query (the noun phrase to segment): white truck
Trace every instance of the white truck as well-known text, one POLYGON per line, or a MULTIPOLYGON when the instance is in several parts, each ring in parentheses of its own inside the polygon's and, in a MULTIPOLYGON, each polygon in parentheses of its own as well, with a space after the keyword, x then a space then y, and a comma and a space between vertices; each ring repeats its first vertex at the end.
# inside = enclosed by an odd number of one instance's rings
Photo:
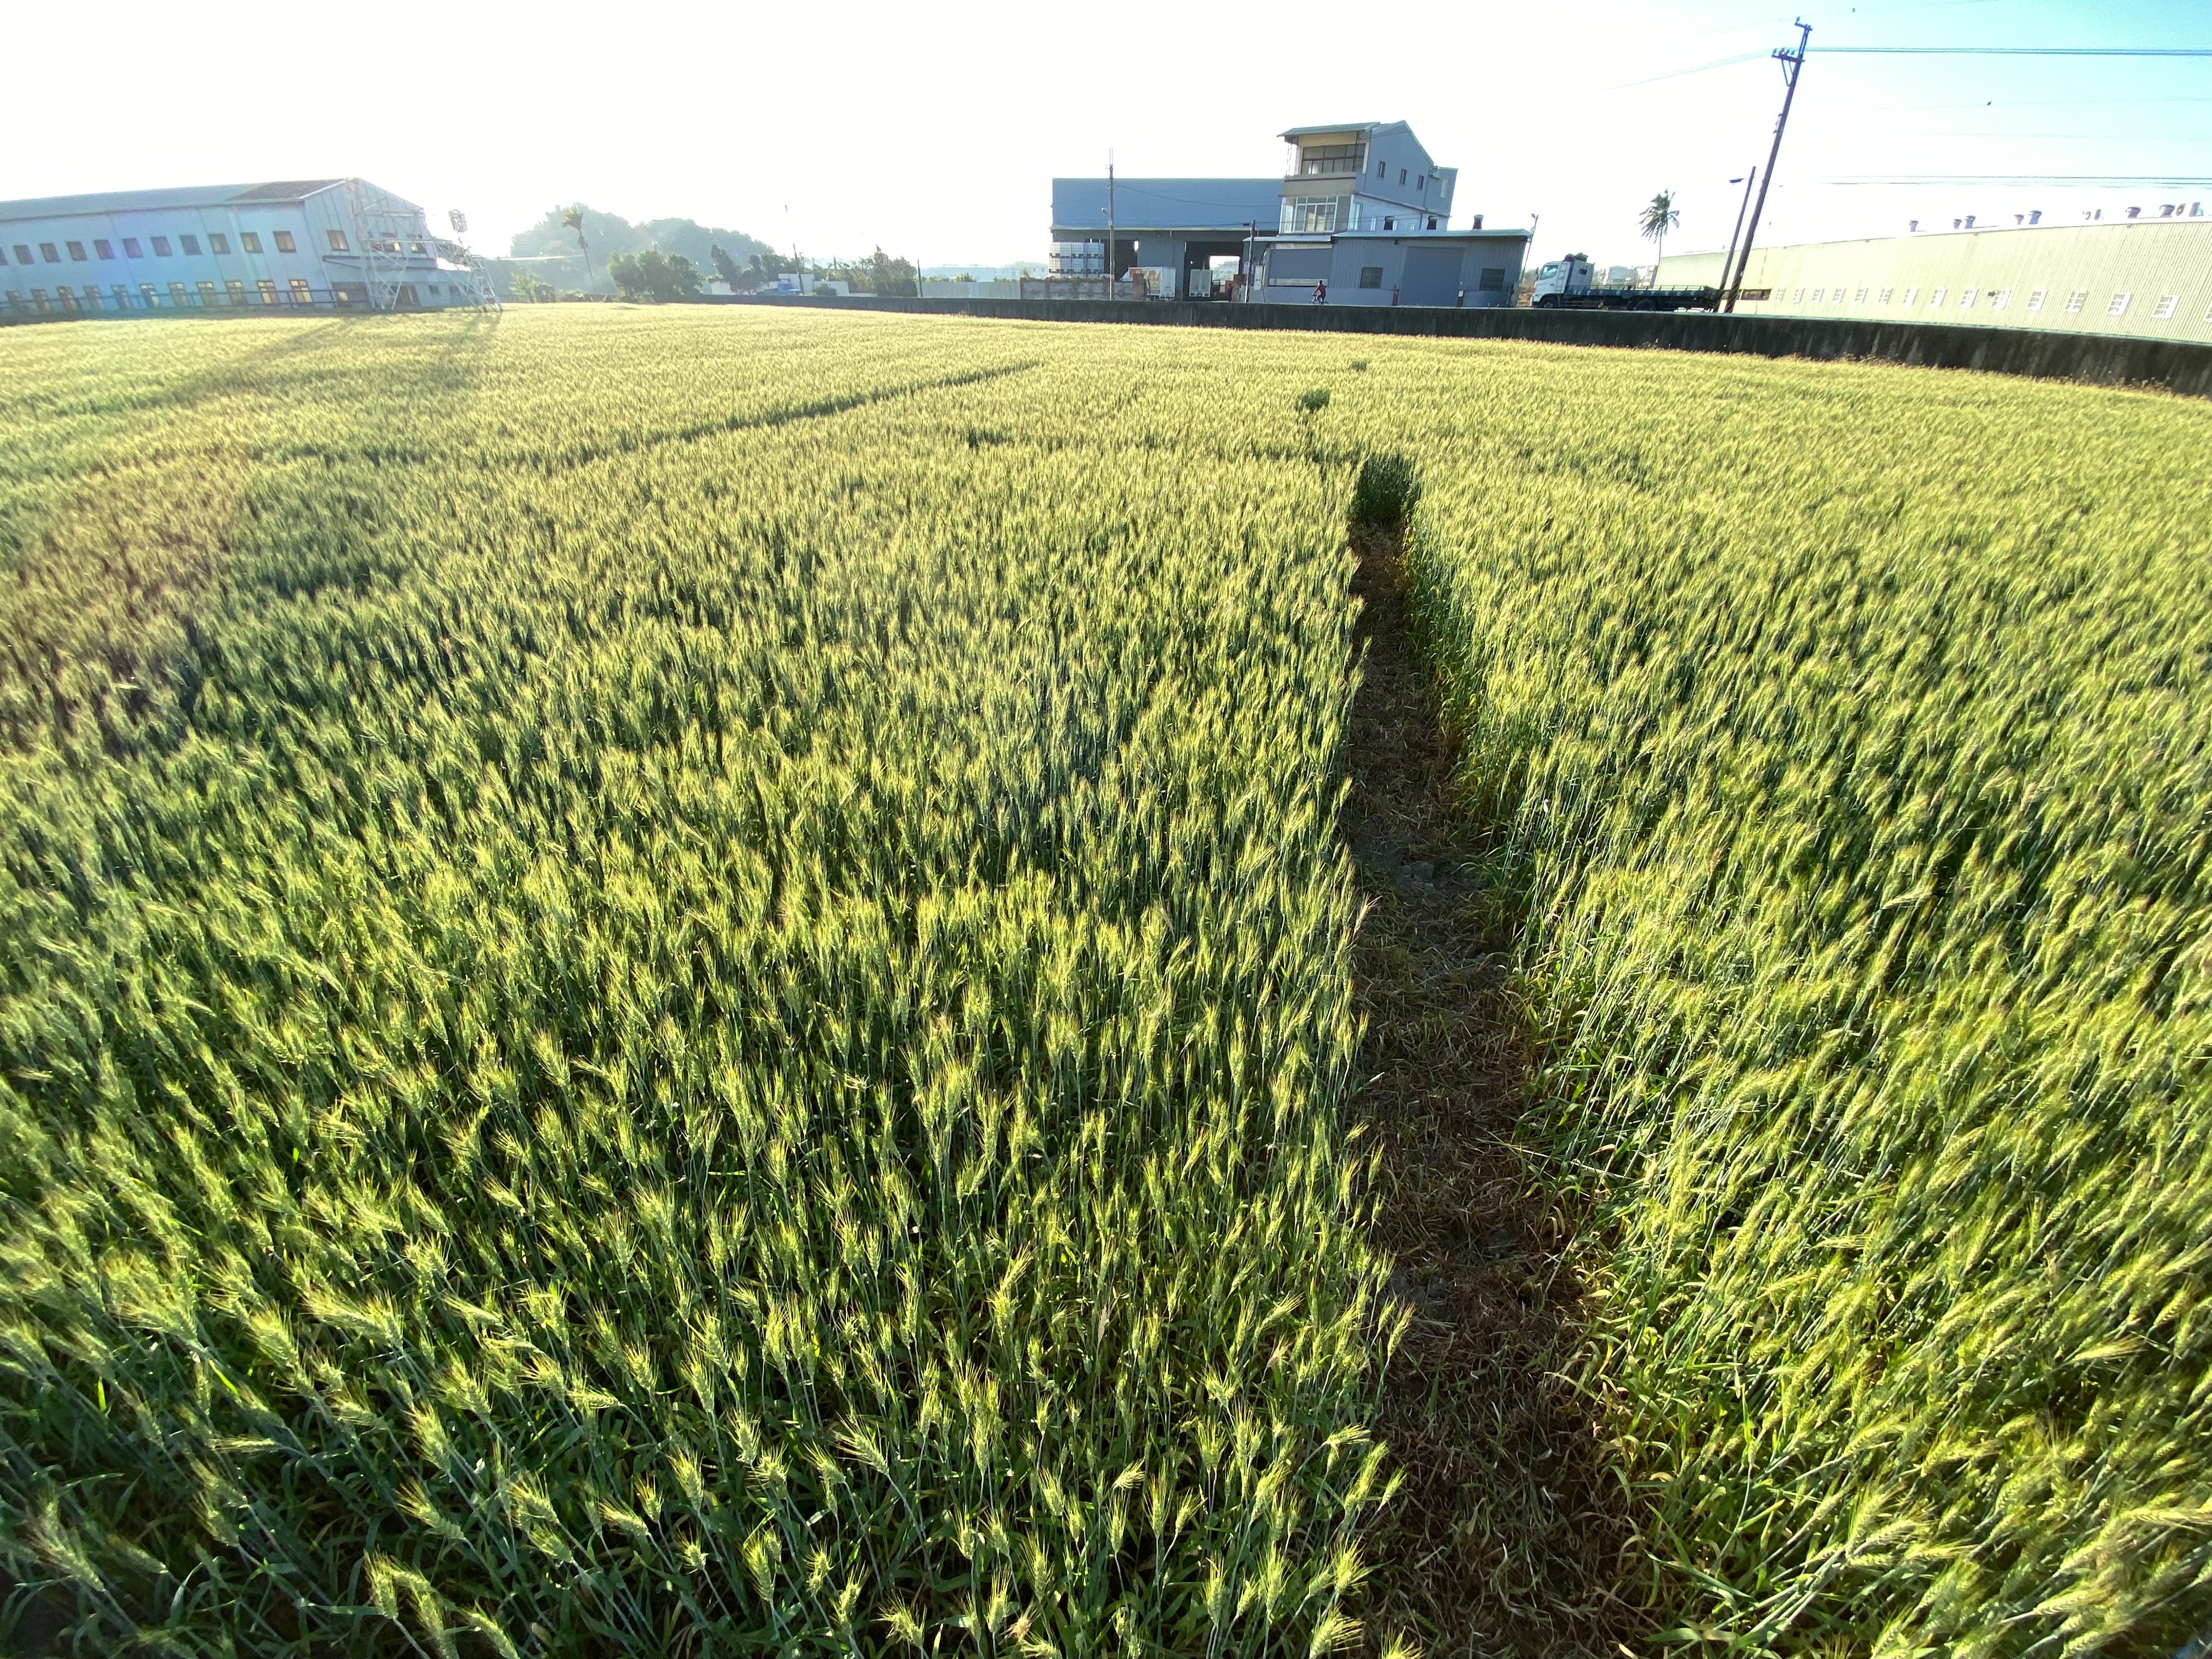
POLYGON ((1540 266, 1530 301, 1535 308, 1559 309, 1663 311, 1717 308, 1721 296, 1718 290, 1709 288, 1669 289, 1644 288, 1632 285, 1602 286, 1595 283, 1595 268, 1586 254, 1573 253, 1540 266))

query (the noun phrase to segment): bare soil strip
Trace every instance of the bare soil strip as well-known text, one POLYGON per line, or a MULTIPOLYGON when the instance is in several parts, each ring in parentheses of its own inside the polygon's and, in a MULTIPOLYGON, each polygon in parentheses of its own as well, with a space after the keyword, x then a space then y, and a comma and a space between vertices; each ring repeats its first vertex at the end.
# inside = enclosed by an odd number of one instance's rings
POLYGON ((1558 1373, 1571 1346, 1580 1288, 1564 1258, 1574 1218, 1545 1188, 1512 1139, 1529 1074, 1525 1025, 1504 973, 1514 917, 1510 895, 1485 884, 1477 850, 1453 799, 1453 756, 1431 680, 1407 637, 1401 538, 1397 531, 1354 526, 1365 670, 1353 712, 1346 828, 1367 910, 1354 955, 1358 998, 1367 1021, 1359 1109, 1381 1140, 1383 1192, 1377 1240, 1396 1262, 1392 1288, 1416 1315, 1389 1372, 1381 1425, 1407 1482, 1392 1522, 1376 1539, 1370 1632, 1413 1635, 1431 1659, 1476 1656, 1619 1654, 1636 1622, 1613 1588, 1626 1580, 1631 1537, 1584 1402, 1558 1373))

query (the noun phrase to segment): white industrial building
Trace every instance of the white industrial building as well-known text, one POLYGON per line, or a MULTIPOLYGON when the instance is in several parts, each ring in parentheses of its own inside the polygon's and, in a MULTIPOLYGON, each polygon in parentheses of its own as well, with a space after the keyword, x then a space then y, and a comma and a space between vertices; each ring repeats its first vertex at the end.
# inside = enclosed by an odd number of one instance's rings
POLYGON ((459 243, 432 234, 422 209, 360 179, 338 179, 136 191, 0 202, 0 321, 47 317, 283 307, 434 309, 487 303, 489 289, 459 243))

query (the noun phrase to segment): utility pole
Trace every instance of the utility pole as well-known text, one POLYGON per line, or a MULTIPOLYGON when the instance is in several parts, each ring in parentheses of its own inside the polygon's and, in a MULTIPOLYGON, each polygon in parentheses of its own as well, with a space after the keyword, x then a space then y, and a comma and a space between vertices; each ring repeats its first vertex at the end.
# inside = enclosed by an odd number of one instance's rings
POLYGON ((1743 241, 1739 266, 1723 306, 1723 312, 1734 313, 1775 168, 1778 151, 1805 58, 1810 27, 1799 20, 1795 22, 1802 35, 1795 52, 1778 48, 1771 55, 1784 65, 1786 84, 1785 97, 1776 126, 1765 177, 1759 180, 1757 200, 1743 241))
POLYGON ((1753 186, 1759 171, 1755 166, 1745 179, 1745 191, 1740 202, 1739 213, 1723 264, 1719 289, 1724 293, 1729 290, 1731 284, 1731 275, 1753 186))
POLYGON ((1107 272, 1109 301, 1118 297, 1116 276, 1117 253, 1116 244, 1115 167, 1113 152, 1109 148, 1109 253, 1107 272))

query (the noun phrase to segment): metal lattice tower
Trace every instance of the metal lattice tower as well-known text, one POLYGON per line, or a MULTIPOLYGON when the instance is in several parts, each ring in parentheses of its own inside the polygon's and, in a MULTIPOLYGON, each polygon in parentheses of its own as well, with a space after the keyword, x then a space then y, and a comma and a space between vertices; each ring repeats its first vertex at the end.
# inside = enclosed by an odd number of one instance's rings
POLYGON ((435 280, 465 290, 476 308, 499 311, 501 303, 482 260, 458 241, 432 235, 421 209, 356 180, 352 186, 352 206, 368 306, 374 310, 389 312, 416 301, 411 290, 419 281, 435 280))

